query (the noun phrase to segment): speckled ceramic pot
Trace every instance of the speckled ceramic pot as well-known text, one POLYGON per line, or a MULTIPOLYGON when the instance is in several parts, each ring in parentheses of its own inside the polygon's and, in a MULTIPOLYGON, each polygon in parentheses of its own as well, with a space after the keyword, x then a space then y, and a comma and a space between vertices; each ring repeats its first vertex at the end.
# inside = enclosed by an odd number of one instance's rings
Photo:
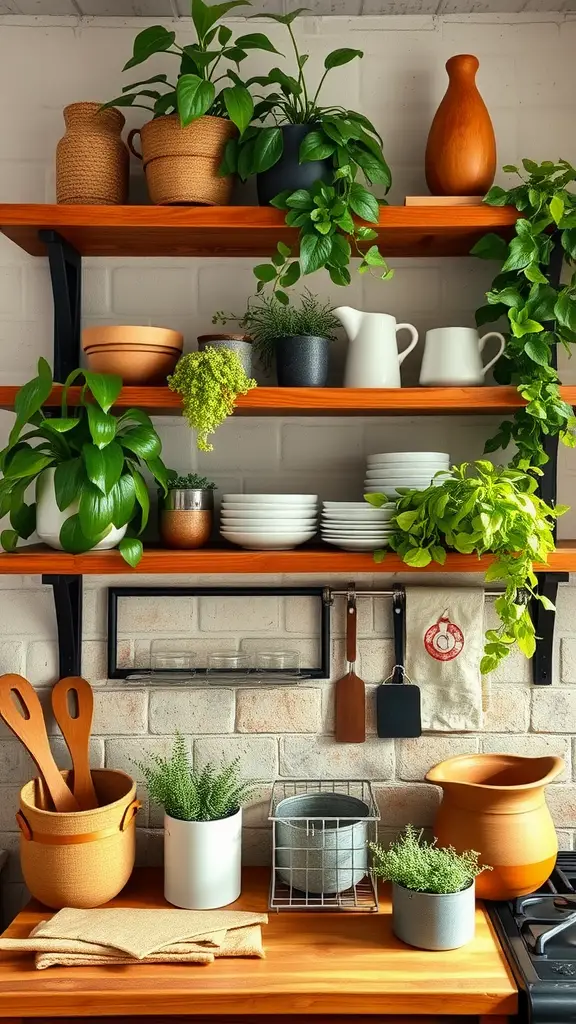
POLYGON ((289 336, 276 339, 276 365, 278 382, 279 386, 294 387, 325 387, 327 383, 329 362, 329 351, 330 341, 327 337, 309 336, 289 336))
POLYGON ((160 510, 160 531, 163 542, 170 548, 193 549, 204 546, 210 539, 213 521, 214 493, 212 489, 203 490, 187 489, 174 489, 169 491, 160 510))
POLYGON ((475 887, 473 883, 465 889, 456 893, 436 894, 412 891, 394 882, 392 890, 393 926, 394 934, 405 943, 418 948, 429 950, 448 950, 458 948, 473 940, 475 931, 475 887))

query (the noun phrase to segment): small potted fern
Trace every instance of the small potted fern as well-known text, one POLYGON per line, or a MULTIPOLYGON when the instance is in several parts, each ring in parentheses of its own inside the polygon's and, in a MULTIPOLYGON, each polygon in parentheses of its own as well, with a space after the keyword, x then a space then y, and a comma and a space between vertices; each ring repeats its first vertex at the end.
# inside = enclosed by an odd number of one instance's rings
POLYGON ((387 849, 371 842, 374 875, 392 883, 393 932, 396 936, 409 945, 428 950, 445 950, 459 948, 473 939, 475 931, 475 877, 488 867, 479 865, 479 853, 471 850, 459 853, 452 847, 441 848, 422 839, 422 831, 408 824, 403 832, 387 849))
POLYGON ((137 763, 147 785, 150 800, 164 808, 164 894, 167 901, 180 908, 200 910, 218 908, 232 903, 239 897, 241 889, 241 852, 242 806, 253 792, 253 787, 239 778, 238 759, 217 767, 210 763, 199 769, 193 767, 184 737, 177 732, 171 756, 150 755, 148 763, 137 763))

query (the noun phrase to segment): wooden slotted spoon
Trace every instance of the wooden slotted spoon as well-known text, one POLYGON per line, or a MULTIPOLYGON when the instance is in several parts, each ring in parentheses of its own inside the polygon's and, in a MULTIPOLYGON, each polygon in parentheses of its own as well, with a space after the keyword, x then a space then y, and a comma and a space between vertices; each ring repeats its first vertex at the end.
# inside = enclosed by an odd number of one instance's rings
POLYGON ((348 672, 336 684, 335 697, 336 701, 335 734, 336 741, 348 743, 361 743, 365 741, 365 683, 355 672, 357 648, 357 612, 355 588, 351 584, 348 589, 346 612, 346 656, 348 663, 348 672))
POLYGON ((89 747, 94 705, 93 692, 89 683, 81 677, 67 677, 58 681, 53 688, 51 696, 53 713, 70 753, 74 772, 73 792, 81 810, 90 810, 99 806, 90 769, 90 751, 89 747), (72 714, 70 699, 74 701, 77 714, 72 714))

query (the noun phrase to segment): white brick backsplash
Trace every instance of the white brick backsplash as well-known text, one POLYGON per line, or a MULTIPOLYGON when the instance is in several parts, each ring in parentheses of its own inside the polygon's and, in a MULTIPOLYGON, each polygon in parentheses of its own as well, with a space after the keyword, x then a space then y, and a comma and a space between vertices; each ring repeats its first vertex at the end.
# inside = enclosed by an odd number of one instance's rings
POLYGON ((165 597, 143 597, 120 598, 118 604, 118 629, 119 635, 166 633, 173 635, 182 632, 189 632, 193 625, 193 599, 185 596, 165 597))
POLYGON ((478 739, 474 737, 454 736, 437 736, 426 734, 417 739, 402 739, 396 740, 396 770, 398 778, 409 781, 419 781, 423 780, 428 770, 438 763, 447 759, 462 754, 478 752, 478 739))
POLYGON ((280 446, 279 423, 273 419, 250 419, 249 423, 237 418, 230 418, 216 432, 212 441, 215 450, 207 453, 197 452, 198 471, 212 479, 214 473, 222 471, 236 471, 240 465, 244 471, 254 470, 258 471, 268 466, 274 468, 278 465, 280 446))
POLYGON ((17 785, 2 785, 0 789, 0 832, 16 832, 18 829, 15 816, 19 806, 19 795, 21 787, 17 785))
POLYGON ((486 753, 500 753, 526 757, 560 756, 565 760, 566 768, 557 781, 562 781, 571 777, 571 739, 566 736, 552 736, 538 735, 530 733, 526 735, 505 735, 483 736, 481 740, 481 750, 486 753))
POLYGON ((41 637, 49 639, 54 638, 56 622, 52 593, 50 588, 46 587, 40 590, 10 590, 9 599, 3 602, 2 613, 2 628, 4 636, 14 635, 19 636, 41 637))
POLYGON ((367 739, 364 744, 353 744, 337 743, 330 737, 318 737, 288 736, 280 740, 280 774, 285 778, 322 779, 358 779, 367 778, 385 780, 392 777, 393 767, 393 745, 391 741, 367 739))
POLYGON ((526 733, 528 729, 530 716, 530 693, 526 690, 501 686, 491 686, 488 707, 484 713, 483 720, 484 731, 526 733))
POLYGON ((532 694, 532 729, 536 732, 555 733, 576 733, 576 689, 559 688, 554 686, 534 688, 532 694))
POLYGON ((15 739, 0 739, 0 783, 24 783, 35 774, 35 766, 20 742, 15 739))
POLYGON ((200 629, 204 632, 224 632, 228 629, 237 633, 254 632, 278 630, 280 625, 280 598, 273 595, 263 597, 247 595, 243 597, 204 597, 199 600, 199 619, 200 629))
POLYGON ((9 319, 21 315, 22 309, 22 272, 20 267, 4 267, 0 266, 0 317, 9 319))
MULTIPOLYGON (((59 768, 64 769, 70 769, 72 765, 70 754, 65 742, 61 736, 54 735, 50 737, 50 745, 56 762, 59 768)), ((91 736, 90 741, 90 764, 92 769, 103 768, 105 763, 104 738, 91 736)))
MULTIPOLYGON (((56 641, 41 640, 28 643, 26 651, 26 676, 34 686, 41 686, 52 685, 57 681, 59 676, 58 645, 56 641)), ((93 678, 89 676, 91 683, 93 678)))
MULTIPOLYGON (((89 679, 92 685, 100 685, 106 683, 108 671, 107 660, 107 646, 105 641, 93 640, 84 640, 82 646, 82 670, 85 677, 89 679)), ((116 660, 118 667, 128 667, 133 664, 132 649, 132 642, 124 639, 118 639, 116 660)))
POLYGON ((195 687, 177 691, 162 690, 150 692, 149 722, 150 732, 173 735, 176 730, 185 733, 221 733, 232 732, 234 728, 234 691, 217 687, 202 689, 195 687))
POLYGON ((203 738, 194 740, 194 753, 195 763, 201 765, 210 762, 218 764, 223 761, 229 761, 240 758, 239 771, 244 777, 265 781, 273 779, 278 774, 278 741, 270 737, 231 736, 223 738, 203 738))
POLYGON ((247 828, 269 828, 270 824, 268 818, 269 813, 272 788, 271 786, 257 786, 252 791, 249 800, 243 807, 243 826, 247 828))
POLYGON ((564 637, 560 643, 561 665, 561 678, 562 682, 572 684, 576 683, 576 640, 564 637))
POLYGON ((546 800, 556 826, 561 827, 572 827, 576 818, 576 785, 571 784, 565 785, 549 785, 546 791, 546 800))
POLYGON ((125 692, 111 691, 97 691, 94 696, 94 713, 93 732, 97 735, 129 735, 142 734, 147 731, 147 714, 148 696, 147 692, 129 689, 125 692))
POLYGON ((354 420, 338 421, 327 424, 317 419, 306 419, 301 423, 288 423, 284 425, 282 436, 282 459, 287 468, 301 470, 320 468, 324 471, 333 466, 338 472, 352 464, 364 471, 365 465, 363 454, 363 436, 361 426, 355 424, 354 420))
POLYGON ((83 636, 85 640, 105 638, 107 631, 107 616, 106 591, 105 587, 92 588, 85 585, 83 597, 83 636))
POLYGON ((272 836, 270 828, 243 828, 242 833, 242 863, 246 866, 268 866, 271 862, 271 858, 272 836))
POLYGON ((126 266, 112 271, 112 310, 123 318, 125 314, 141 313, 145 302, 147 312, 155 317, 162 314, 170 314, 182 306, 182 302, 193 301, 191 290, 193 282, 193 274, 188 268, 168 267, 164 264, 152 267, 143 265, 141 261, 133 267, 126 266))
POLYGON ((305 636, 315 635, 319 636, 321 628, 321 609, 319 597, 301 597, 291 596, 284 599, 285 617, 285 627, 288 632, 301 634, 305 636))
POLYGON ((321 726, 321 702, 322 694, 320 689, 310 689, 299 686, 279 688, 272 686, 268 689, 239 689, 237 695, 236 728, 239 733, 317 733, 321 726))
POLYGON ((380 826, 388 826, 401 827, 408 823, 418 826, 432 826, 441 798, 441 790, 437 786, 414 784, 405 785, 397 784, 375 786, 375 793, 381 817, 380 826))
MULTIPOLYGON (((357 602, 357 636, 369 635, 374 632, 373 619, 373 599, 368 597, 358 597, 357 602)), ((331 628, 333 637, 344 637, 346 630, 346 597, 335 597, 331 615, 331 628)), ((385 636, 391 634, 376 628, 376 632, 381 633, 385 636)))
POLYGON ((0 644, 0 674, 9 673, 21 674, 24 666, 24 652, 25 650, 24 643, 20 641, 2 641, 0 644))
POLYGON ((134 739, 123 737, 105 739, 105 761, 106 767, 122 770, 139 782, 143 782, 143 777, 135 762, 146 762, 150 754, 166 757, 172 752, 174 741, 174 736, 144 736, 134 739))
MULTIPOLYGON (((394 665, 394 648, 393 641, 375 638, 360 638, 357 643, 357 658, 355 671, 363 678, 366 683, 380 683, 390 675, 394 665)), ((346 651, 345 640, 333 641, 333 656, 331 676, 333 680, 339 678, 347 672, 346 651)))
POLYGON ((568 851, 572 850, 574 847, 574 835, 572 831, 565 829, 555 829, 559 847, 559 850, 568 851))

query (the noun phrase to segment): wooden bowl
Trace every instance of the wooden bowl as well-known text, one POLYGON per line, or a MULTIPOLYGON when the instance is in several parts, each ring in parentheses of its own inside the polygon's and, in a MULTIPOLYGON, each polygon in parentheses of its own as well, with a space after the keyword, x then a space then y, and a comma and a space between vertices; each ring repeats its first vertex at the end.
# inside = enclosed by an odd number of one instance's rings
POLYGON ((82 347, 85 351, 95 345, 112 347, 128 345, 132 346, 149 347, 161 346, 175 349, 181 352, 183 347, 183 335, 179 332, 166 328, 143 326, 94 326, 86 328, 82 331, 82 347))
POLYGON ((122 348, 100 347, 84 352, 89 369, 98 373, 114 374, 120 376, 125 384, 130 385, 165 383, 167 375, 173 372, 180 355, 176 349, 161 349, 142 346, 129 345, 122 348))

